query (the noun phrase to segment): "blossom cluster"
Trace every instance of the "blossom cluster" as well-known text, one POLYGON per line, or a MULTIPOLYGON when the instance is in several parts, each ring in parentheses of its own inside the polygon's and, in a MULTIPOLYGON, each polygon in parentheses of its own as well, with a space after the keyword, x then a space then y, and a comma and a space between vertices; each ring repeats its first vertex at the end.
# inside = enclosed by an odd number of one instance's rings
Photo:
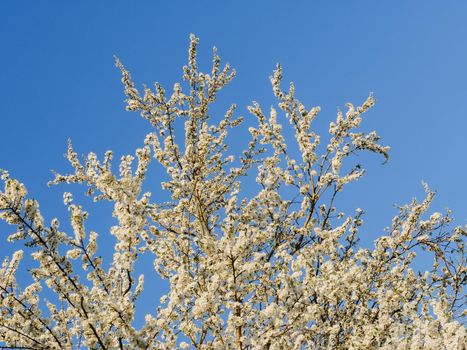
POLYGON ((191 35, 188 63, 183 69, 183 82, 167 92, 158 84, 139 92, 123 64, 117 59, 116 64, 122 73, 127 110, 140 112, 153 128, 135 154, 121 157, 117 173, 112 170, 113 152, 107 152, 101 160, 92 152, 81 160, 70 141, 66 155, 73 171, 68 174, 56 174, 51 184, 82 184, 94 200, 111 202, 116 223, 109 232, 115 239, 113 255, 105 265, 98 251, 99 234, 86 228, 87 211, 67 191, 62 198, 68 209, 71 231, 65 233, 56 217, 46 222, 36 200, 30 198, 24 185, 4 170, 2 177, 4 188, 0 193, 0 219, 15 228, 8 240, 26 246, 3 260, 0 270, 0 343, 31 349, 246 349, 465 349, 466 331, 464 324, 466 269, 465 239, 466 227, 452 227, 450 213, 428 213, 435 194, 425 185, 426 197, 399 208, 386 232, 375 241, 372 249, 359 246, 359 232, 362 228, 364 213, 359 207, 353 214, 338 213, 335 200, 348 184, 361 178, 364 173, 362 166, 354 163, 354 154, 373 152, 388 158, 389 147, 381 145, 377 132, 363 133, 360 128, 364 115, 376 102, 371 94, 359 107, 349 103, 329 126, 329 137, 325 144, 312 127, 320 107, 308 108, 297 99, 293 83, 286 91, 282 87, 282 68, 278 65, 270 80, 278 104, 266 113, 256 101, 247 109, 258 123, 248 131, 251 136, 244 152, 236 157, 228 153, 228 131, 243 124, 243 117, 233 118, 237 107, 233 104, 217 123, 209 108, 216 101, 217 93, 234 78, 235 73, 229 65, 223 66, 215 49, 211 73, 200 72, 197 62, 197 38, 191 35), (135 302, 143 291, 144 276, 135 274, 135 264, 142 254, 152 255, 155 272, 169 283, 171 289, 160 301, 148 306, 143 327, 135 328, 135 302), (160 186, 170 194, 170 202, 160 202, 142 189, 151 161, 158 162, 169 178, 160 186), (29 253, 37 266, 31 270, 32 284, 24 286, 15 278, 22 256, 29 253), (422 249, 433 257, 433 265, 425 272, 413 271, 413 261, 422 249), (243 191, 241 178, 256 176, 257 192, 243 191), (57 295, 57 303, 40 299, 44 288, 57 295))

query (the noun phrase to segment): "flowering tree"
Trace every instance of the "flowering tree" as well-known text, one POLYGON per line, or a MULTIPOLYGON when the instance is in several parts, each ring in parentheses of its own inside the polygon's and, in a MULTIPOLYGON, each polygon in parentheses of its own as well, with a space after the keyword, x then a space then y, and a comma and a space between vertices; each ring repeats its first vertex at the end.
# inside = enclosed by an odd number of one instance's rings
POLYGON ((199 72, 196 59, 197 38, 191 36, 188 65, 183 70, 184 89, 177 83, 169 95, 157 82, 154 90, 145 87, 142 94, 136 89, 128 72, 117 59, 116 64, 121 69, 129 111, 139 111, 153 129, 135 154, 122 157, 117 175, 111 170, 112 152, 108 151, 101 161, 93 152, 82 161, 69 143, 67 155, 73 170, 70 174, 56 174, 51 184, 72 183, 82 184, 96 201, 110 201, 114 205, 113 215, 119 223, 109 230, 116 243, 107 269, 98 253, 98 234, 85 228, 87 213, 66 191, 63 200, 69 211, 72 233, 63 232, 56 217, 46 224, 36 200, 28 198, 25 186, 5 171, 3 175, 4 189, 0 194, 0 218, 16 228, 7 240, 23 242, 38 266, 30 271, 34 282, 22 289, 15 278, 23 253, 20 249, 4 260, 0 272, 0 342, 17 348, 44 349, 269 349, 465 349, 466 332, 463 324, 465 293, 461 290, 466 281, 465 228, 450 226, 450 214, 426 214, 435 194, 425 184, 426 198, 401 207, 384 236, 377 239, 371 249, 364 249, 357 244, 364 211, 357 209, 350 216, 340 212, 333 205, 348 183, 358 180, 364 172, 360 165, 352 165, 352 155, 369 151, 388 157, 388 147, 380 145, 377 133, 358 132, 364 113, 374 105, 371 95, 358 108, 348 103, 346 113, 338 112, 336 121, 329 124, 329 141, 323 148, 312 124, 320 109, 316 107, 308 109, 296 98, 293 84, 286 92, 281 87, 282 71, 279 65, 270 80, 279 105, 266 114, 256 102, 247 109, 257 120, 257 127, 249 129, 251 139, 238 159, 228 154, 226 139, 228 130, 242 124, 242 118, 234 119, 235 104, 231 106, 219 121, 212 121, 209 108, 219 92, 235 75, 228 65, 222 67, 215 49, 211 74, 199 72), (143 289, 144 278, 135 276, 134 266, 141 254, 153 255, 155 271, 170 284, 170 290, 149 312, 141 329, 134 328, 135 302, 143 289), (150 163, 154 159, 164 167, 170 179, 160 185, 171 194, 171 201, 163 204, 141 190, 150 163), (414 272, 411 266, 416 253, 422 249, 433 256, 433 264, 428 272, 414 272), (242 193, 241 177, 256 176, 257 193, 242 193), (47 288, 57 296, 57 303, 41 301, 41 288, 47 288), (289 123, 290 132, 287 140, 279 118, 289 123), (177 130, 177 119, 184 120, 184 130, 177 130))

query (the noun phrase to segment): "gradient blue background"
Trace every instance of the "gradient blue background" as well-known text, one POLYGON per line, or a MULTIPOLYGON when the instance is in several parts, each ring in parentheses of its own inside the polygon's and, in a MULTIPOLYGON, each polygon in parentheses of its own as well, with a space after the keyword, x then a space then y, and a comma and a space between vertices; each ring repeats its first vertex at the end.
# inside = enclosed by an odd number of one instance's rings
MULTIPOLYGON (((223 101, 235 102, 240 106, 237 115, 247 115, 245 107, 253 100, 261 102, 265 110, 274 102, 268 78, 277 61, 284 67, 285 82, 294 80, 298 96, 307 106, 320 105, 323 110, 316 123, 317 130, 325 130, 339 108, 346 102, 360 103, 373 91, 378 105, 367 115, 364 130, 377 130, 391 149, 391 160, 383 167, 378 157, 364 157, 360 160, 368 170, 364 179, 349 187, 341 204, 346 208, 364 207, 366 225, 363 235, 368 242, 375 240, 396 212, 393 205, 407 203, 414 196, 423 197, 422 179, 439 192, 433 209, 440 210, 449 206, 457 223, 465 225, 467 188, 465 182, 467 137, 467 1, 86 1, 4 1, 0 2, 0 166, 28 185, 30 195, 40 200, 46 218, 68 216, 60 198, 65 187, 47 189, 46 184, 52 177, 50 169, 65 171, 69 169, 63 156, 68 138, 72 139, 78 154, 94 151, 100 155, 107 149, 113 149, 118 157, 141 146, 144 135, 150 130, 149 125, 136 114, 125 112, 119 71, 114 67, 113 54, 118 55, 130 71, 138 85, 160 81, 169 91, 173 83, 180 80, 181 68, 186 61, 189 32, 200 37, 200 64, 206 68, 210 65, 212 45, 218 46, 221 57, 236 68, 238 76, 222 94, 223 101)), ((108 204, 92 208, 88 226, 105 236, 109 225, 113 224, 108 204)), ((157 280, 150 281, 151 268, 140 267, 146 273, 147 289, 138 308, 142 308, 167 288, 157 280)), ((1 239, 0 255, 4 256, 15 248, 1 239)), ((158 196, 158 174, 152 188, 154 197, 158 196)), ((1 237, 7 236, 8 228, 1 223, 1 237)), ((110 240, 101 243, 108 251, 112 244, 110 240)), ((76 194, 84 191, 73 187, 76 194)))

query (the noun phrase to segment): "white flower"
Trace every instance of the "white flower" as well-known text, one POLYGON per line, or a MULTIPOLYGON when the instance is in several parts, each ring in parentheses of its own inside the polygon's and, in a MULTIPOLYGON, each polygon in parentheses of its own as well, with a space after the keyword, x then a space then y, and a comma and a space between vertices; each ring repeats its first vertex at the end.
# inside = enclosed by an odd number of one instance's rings
POLYGON ((138 110, 150 124, 150 132, 135 153, 122 156, 117 170, 112 172, 112 151, 100 157, 92 152, 81 161, 69 142, 67 157, 73 171, 65 175, 56 174, 52 184, 65 183, 84 186, 94 201, 104 200, 113 207, 110 230, 97 233, 86 228, 110 222, 100 208, 86 224, 92 201, 75 204, 71 193, 65 192, 62 198, 69 211, 69 226, 53 219, 47 228, 37 200, 29 198, 25 185, 2 171, 4 189, 0 191, 0 220, 12 226, 11 243, 25 243, 33 261, 21 266, 22 249, 5 258, 0 267, 0 345, 29 348, 58 349, 86 348, 129 349, 234 349, 335 349, 462 349, 466 340, 465 326, 459 322, 467 263, 464 245, 465 228, 449 229, 450 216, 436 212, 423 221, 435 194, 425 184, 426 198, 401 207, 383 236, 362 248, 358 241, 364 212, 359 207, 350 218, 338 208, 345 185, 360 178, 365 173, 359 165, 342 175, 348 156, 366 151, 388 156, 388 147, 380 145, 377 133, 358 131, 365 112, 375 103, 371 94, 359 107, 348 103, 346 112, 339 111, 329 130, 329 143, 320 147, 320 136, 311 128, 320 108, 308 108, 296 98, 293 83, 286 92, 281 88, 282 70, 279 65, 270 80, 277 103, 266 116, 256 101, 249 109, 258 122, 250 130, 249 140, 238 137, 233 141, 246 146, 236 159, 226 145, 230 129, 241 125, 233 104, 219 121, 214 117, 216 94, 235 76, 229 65, 222 67, 215 50, 211 72, 199 72, 197 60, 197 37, 190 36, 189 63, 182 71, 185 84, 176 84, 169 94, 158 84, 140 94, 123 65, 118 61, 129 110, 138 110), (429 272, 412 271, 416 250, 434 258, 429 272), (30 271, 33 283, 27 285, 20 268, 30 271), (149 263, 161 281, 143 266, 149 263), (257 177, 257 183, 249 184, 247 179, 257 177), (157 195, 151 197, 149 188, 154 187, 157 195), (47 303, 41 303, 44 296, 52 296, 47 303), (140 313, 147 314, 141 324, 140 313))

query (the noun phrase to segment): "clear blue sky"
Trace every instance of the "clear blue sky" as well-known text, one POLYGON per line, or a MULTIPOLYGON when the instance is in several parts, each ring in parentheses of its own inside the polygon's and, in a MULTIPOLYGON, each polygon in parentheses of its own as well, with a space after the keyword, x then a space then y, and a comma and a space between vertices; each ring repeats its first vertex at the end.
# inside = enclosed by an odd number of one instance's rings
MULTIPOLYGON (((114 149, 117 155, 133 152, 149 129, 147 124, 136 115, 123 111, 123 96, 119 73, 114 66, 113 55, 120 56, 138 84, 158 81, 170 88, 179 79, 186 60, 189 32, 200 36, 200 61, 205 68, 210 63, 212 46, 218 46, 221 57, 237 69, 238 77, 224 92, 225 99, 239 104, 239 114, 246 114, 245 106, 253 100, 259 101, 267 109, 273 100, 268 77, 278 61, 284 67, 285 81, 294 80, 299 98, 308 106, 320 105, 323 111, 317 122, 319 128, 325 129, 339 107, 343 108, 345 102, 361 103, 371 91, 377 99, 377 106, 366 116, 365 129, 378 131, 384 142, 392 147, 390 162, 382 167, 380 158, 365 157, 366 177, 350 187, 346 197, 350 208, 361 207, 367 211, 365 236, 375 239, 395 213, 393 203, 404 204, 414 196, 422 197, 421 179, 439 192, 433 209, 452 208, 456 223, 466 224, 467 188, 465 180, 467 139, 467 1, 157 1, 5 1, 0 2, 0 65, 2 71, 0 89, 0 168, 5 168, 27 185, 32 196, 39 199, 47 218, 67 215, 60 201, 64 187, 48 189, 45 184, 52 177, 49 169, 68 170, 64 155, 67 139, 71 137, 78 153, 114 149)), ((101 207, 94 216, 91 208, 90 227, 101 231, 110 221, 103 222, 98 214, 109 211, 101 207)), ((6 255, 12 248, 1 241, 0 255, 6 255)))

